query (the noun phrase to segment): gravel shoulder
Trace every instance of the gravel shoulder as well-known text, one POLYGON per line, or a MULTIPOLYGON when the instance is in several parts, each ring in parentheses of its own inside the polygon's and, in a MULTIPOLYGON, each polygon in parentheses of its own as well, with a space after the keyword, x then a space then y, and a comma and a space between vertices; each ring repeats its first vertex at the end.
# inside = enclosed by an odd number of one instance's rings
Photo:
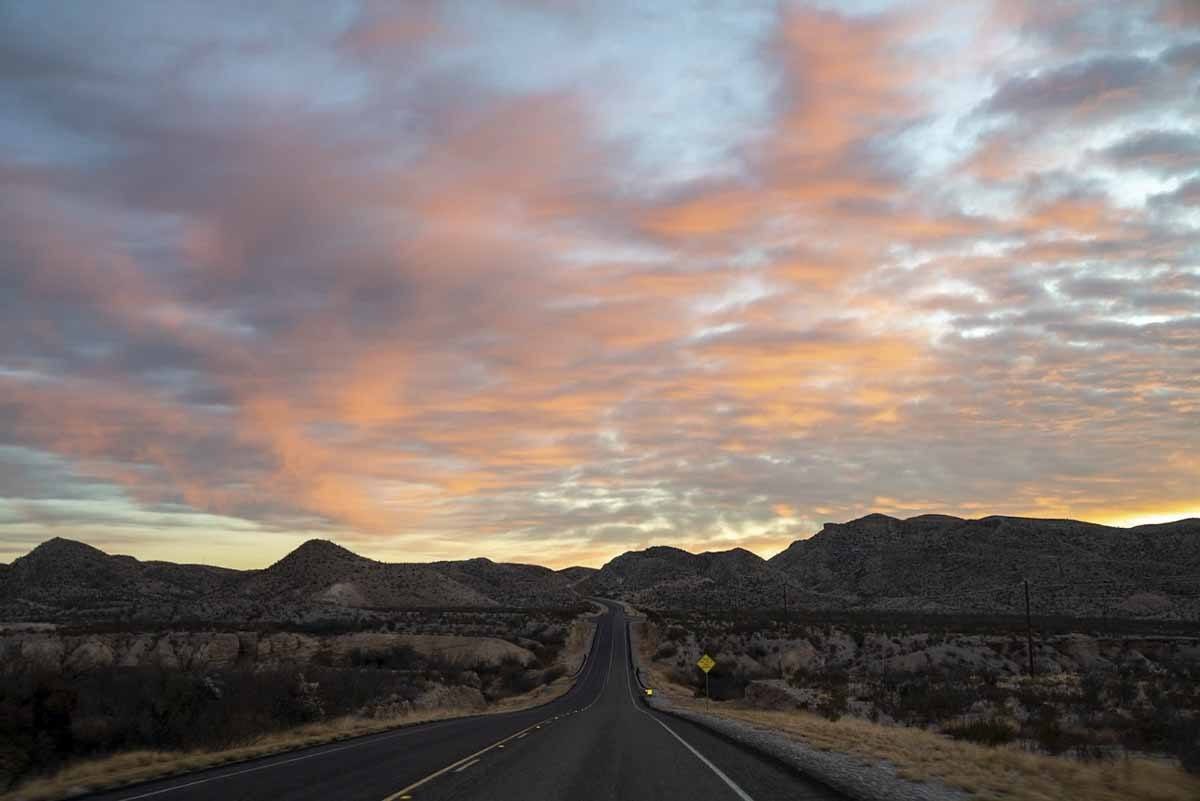
POLYGON ((857 801, 966 801, 970 795, 938 782, 913 782, 897 776, 896 767, 885 761, 870 763, 853 755, 818 750, 801 741, 764 727, 684 708, 663 694, 657 694, 649 701, 651 708, 702 725, 726 738, 785 764, 790 768, 811 777, 857 801))
MULTIPOLYGON (((694 700, 682 697, 659 682, 651 682, 659 686, 647 702, 652 709, 701 725, 734 742, 771 758, 844 794, 855 801, 969 801, 970 795, 936 780, 918 782, 899 777, 896 766, 885 760, 868 761, 859 756, 815 748, 796 738, 767 727, 698 710, 694 700)), ((632 625, 630 633, 632 654, 639 682, 646 686, 646 674, 639 664, 641 651, 637 642, 637 625, 632 625)))

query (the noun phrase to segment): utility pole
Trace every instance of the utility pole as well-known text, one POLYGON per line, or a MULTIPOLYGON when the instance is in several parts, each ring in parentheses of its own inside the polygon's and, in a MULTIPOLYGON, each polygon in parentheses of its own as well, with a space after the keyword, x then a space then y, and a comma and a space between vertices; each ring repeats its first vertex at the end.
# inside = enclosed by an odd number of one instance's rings
POLYGON ((1034 663, 1033 640, 1031 617, 1029 583, 1027 579, 1024 579, 1024 590, 1027 628, 1027 640, 1028 668, 1030 677, 1034 675, 1034 663))

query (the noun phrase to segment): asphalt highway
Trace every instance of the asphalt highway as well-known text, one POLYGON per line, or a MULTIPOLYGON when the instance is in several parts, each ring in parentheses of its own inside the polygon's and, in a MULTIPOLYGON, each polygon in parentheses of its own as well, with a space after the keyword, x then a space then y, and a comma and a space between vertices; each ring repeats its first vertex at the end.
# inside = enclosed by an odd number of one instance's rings
POLYGON ((236 801, 433 801, 452 799, 487 801, 599 801, 603 800, 640 801, 833 801, 844 797, 725 740, 694 724, 652 711, 643 704, 630 667, 625 616, 614 603, 600 620, 590 655, 574 687, 562 697, 541 707, 517 712, 435 722, 90 796, 91 801, 198 801, 209 798, 236 801))

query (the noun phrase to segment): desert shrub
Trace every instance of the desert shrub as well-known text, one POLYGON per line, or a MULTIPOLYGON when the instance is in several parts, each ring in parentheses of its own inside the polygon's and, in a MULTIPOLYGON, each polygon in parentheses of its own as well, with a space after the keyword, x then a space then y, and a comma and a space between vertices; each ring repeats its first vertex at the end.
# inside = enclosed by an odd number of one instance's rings
POLYGON ((539 643, 533 646, 532 651, 537 659, 539 664, 543 666, 550 666, 555 662, 562 650, 565 641, 560 640, 555 642, 539 643))
POLYGON ((1006 722, 999 719, 992 718, 972 721, 967 723, 958 724, 945 728, 942 732, 955 739, 964 740, 988 746, 999 746, 1013 741, 1016 737, 1016 731, 1006 722))
POLYGON ((1105 677, 1097 671, 1090 671, 1081 677, 1081 690, 1083 702, 1090 707, 1097 708, 1102 704, 1106 682, 1105 677))
POLYGON ((703 688, 703 678, 698 669, 690 668, 673 667, 668 672, 668 677, 670 681, 683 687, 703 688))
POLYGON ((828 689, 828 697, 818 705, 817 712, 831 721, 838 721, 848 711, 848 684, 836 684, 828 689))
POLYGON ((1043 751, 1052 755, 1059 755, 1070 750, 1088 746, 1090 742, 1084 733, 1072 730, 1062 725, 1059 709, 1053 704, 1040 705, 1032 721, 1034 740, 1043 751))
POLYGON ((367 649, 357 648, 352 650, 348 656, 349 663, 352 667, 397 670, 413 670, 419 668, 423 660, 413 647, 405 644, 396 644, 384 649, 367 649))
POLYGON ((527 669, 516 657, 505 657, 498 667, 494 676, 488 685, 485 695, 490 698, 498 698, 516 694, 521 694, 531 691, 542 683, 543 672, 527 669))
POLYGON ((1186 771, 1192 774, 1200 775, 1200 738, 1194 738, 1190 742, 1180 743, 1179 755, 1181 765, 1186 771))
POLYGON ((1189 715, 1174 708, 1164 707, 1156 710, 1148 719, 1140 717, 1135 719, 1135 728, 1144 739, 1146 745, 1156 750, 1173 755, 1179 760, 1183 768, 1191 773, 1200 773, 1200 718, 1193 713, 1189 715))
POLYGON ((910 674, 902 677, 885 677, 885 687, 889 682, 893 692, 884 695, 880 700, 886 711, 898 720, 926 725, 958 717, 965 713, 978 697, 968 682, 955 675, 910 674))
POLYGON ((1129 672, 1123 671, 1120 676, 1114 689, 1115 695, 1119 704, 1126 707, 1133 705, 1139 697, 1139 692, 1138 683, 1135 677, 1129 672))
POLYGON ((662 661, 674 657, 678 652, 678 646, 673 642, 668 641, 659 646, 654 653, 653 659, 662 661))
POLYGON ((19 778, 56 769, 71 759, 137 748, 172 749, 206 749, 228 747, 268 733, 329 716, 351 713, 382 697, 397 696, 411 700, 419 691, 409 678, 387 670, 311 668, 303 675, 290 671, 217 670, 204 673, 146 667, 91 672, 75 676, 45 675, 6 675, 0 678, 0 790, 19 778))
POLYGON ((682 642, 687 639, 687 629, 677 625, 672 625, 667 628, 665 637, 669 640, 676 643, 682 642))

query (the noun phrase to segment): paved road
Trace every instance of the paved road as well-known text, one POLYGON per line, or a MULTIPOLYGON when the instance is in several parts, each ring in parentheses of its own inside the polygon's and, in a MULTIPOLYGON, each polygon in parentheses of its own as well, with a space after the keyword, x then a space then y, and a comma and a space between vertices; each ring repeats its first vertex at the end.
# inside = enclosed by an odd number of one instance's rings
POLYGON ((601 618, 590 656, 575 687, 560 699, 532 710, 425 724, 355 740, 92 796, 92 801, 199 801, 206 798, 236 801, 434 801, 453 799, 480 801, 596 801, 611 799, 625 801, 833 801, 842 797, 687 722, 650 711, 642 703, 630 669, 625 619, 619 606, 611 605, 609 613, 601 618))

